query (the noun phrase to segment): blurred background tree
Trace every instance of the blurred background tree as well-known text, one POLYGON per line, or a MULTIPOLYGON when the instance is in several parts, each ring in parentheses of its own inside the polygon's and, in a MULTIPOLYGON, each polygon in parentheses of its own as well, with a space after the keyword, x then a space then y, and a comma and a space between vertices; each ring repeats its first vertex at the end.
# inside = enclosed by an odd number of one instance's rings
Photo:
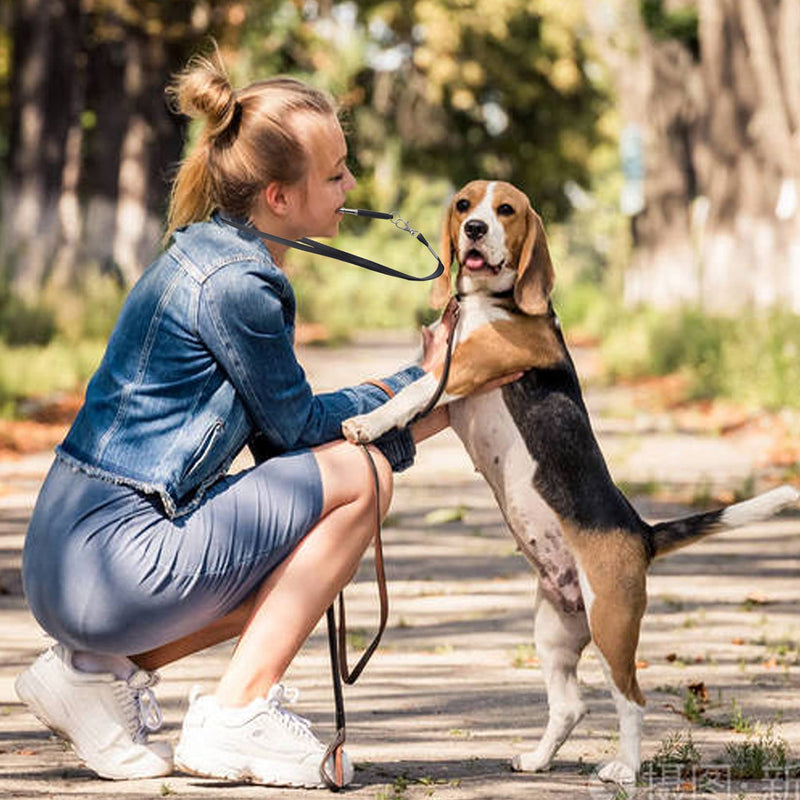
POLYGON ((708 312, 731 314, 746 310, 781 306, 800 313, 800 217, 798 213, 800 166, 800 0, 608 0, 602 3, 584 3, 595 39, 613 76, 623 125, 623 144, 628 146, 632 171, 644 176, 630 207, 634 248, 632 261, 625 278, 625 296, 629 303, 643 303, 665 309, 693 303, 708 312))
MULTIPOLYGON (((332 92, 341 102, 353 169, 360 181, 351 204, 398 211, 436 243, 442 210, 453 188, 474 177, 509 179, 526 191, 545 220, 558 267, 557 304, 567 329, 603 339, 610 371, 616 375, 690 368, 707 391, 733 391, 720 375, 731 368, 726 342, 747 340, 722 331, 712 314, 738 314, 750 333, 760 328, 750 318, 763 309, 784 309, 780 330, 793 337, 800 309, 800 217, 797 213, 800 104, 800 0, 192 0, 0 0, 0 339, 10 346, 95 340, 102 346, 124 294, 160 248, 169 183, 187 141, 196 133, 166 107, 163 89, 172 74, 216 38, 236 86, 268 74, 294 73, 332 92), (709 347, 679 348, 687 333, 709 347), (657 347, 669 339, 669 357, 658 358, 657 347)), ((329 337, 347 336, 355 327, 405 327, 425 317, 425 289, 297 253, 290 263, 303 319, 324 324, 329 337)), ((338 244, 406 269, 427 272, 426 254, 394 234, 392 227, 349 220, 338 244)), ((795 359, 774 336, 752 356, 771 348, 780 385, 773 398, 791 397, 795 359)), ((0 402, 17 391, 0 351, 0 402)))
POLYGON ((454 185, 480 174, 513 179, 529 192, 548 218, 562 217, 569 208, 563 188, 567 180, 589 183, 588 154, 598 138, 596 121, 605 97, 585 75, 586 56, 581 43, 579 6, 565 16, 556 4, 526 0, 464 2, 303 3, 276 0, 254 3, 190 0, 165 3, 122 0, 18 0, 4 4, 6 170, 3 185, 3 250, 5 271, 15 292, 33 300, 47 280, 67 285, 86 262, 116 271, 128 286, 153 256, 161 229, 170 173, 182 150, 182 122, 167 111, 162 93, 167 79, 198 49, 208 49, 208 34, 216 35, 236 77, 241 81, 279 72, 299 73, 333 91, 350 113, 354 169, 366 177, 361 196, 392 202, 402 200, 402 176, 442 177, 454 185))

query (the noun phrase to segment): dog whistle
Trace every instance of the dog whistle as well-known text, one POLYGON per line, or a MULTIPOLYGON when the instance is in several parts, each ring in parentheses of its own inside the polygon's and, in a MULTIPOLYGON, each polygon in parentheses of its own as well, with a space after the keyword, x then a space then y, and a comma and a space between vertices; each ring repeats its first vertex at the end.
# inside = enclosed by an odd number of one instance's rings
POLYGON ((349 214, 353 215, 378 219, 392 219, 394 215, 390 213, 363 209, 353 209, 342 207, 337 210, 341 213, 349 214))

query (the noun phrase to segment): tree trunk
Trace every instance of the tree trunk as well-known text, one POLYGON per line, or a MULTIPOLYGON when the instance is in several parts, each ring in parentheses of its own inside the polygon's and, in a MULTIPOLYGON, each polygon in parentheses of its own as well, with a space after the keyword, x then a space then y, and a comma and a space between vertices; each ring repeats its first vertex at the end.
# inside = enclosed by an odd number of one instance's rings
POLYGON ((651 74, 642 115, 646 122, 644 208, 632 218, 634 252, 631 264, 625 275, 624 296, 628 305, 647 304, 659 308, 670 308, 680 305, 697 303, 700 296, 698 267, 693 240, 692 203, 696 189, 696 178, 692 155, 696 102, 692 58, 686 49, 674 42, 655 43, 646 39, 644 45, 651 74))
POLYGON ((140 112, 142 94, 145 87, 144 43, 132 35, 126 43, 126 60, 124 84, 126 100, 130 107, 130 115, 122 144, 118 182, 118 195, 115 232, 112 251, 114 260, 126 283, 131 286, 141 272, 138 252, 144 233, 147 216, 148 140, 152 133, 151 127, 140 112))
POLYGON ((795 0, 783 3, 782 8, 756 0, 701 0, 699 33, 703 52, 702 73, 708 99, 705 130, 708 143, 703 190, 709 201, 709 212, 699 253, 703 264, 702 294, 705 309, 719 313, 732 313, 744 307, 763 308, 782 306, 800 312, 800 262, 800 219, 797 212, 798 170, 797 123, 791 118, 799 101, 793 88, 794 74, 782 79, 798 57, 799 39, 790 47, 778 22, 797 29, 795 0), (776 34, 782 32, 783 44, 776 34))
POLYGON ((609 68, 615 87, 624 128, 622 146, 634 153, 622 152, 626 183, 623 205, 631 218, 633 255, 624 277, 624 300, 629 305, 645 304, 665 308, 699 300, 699 275, 693 240, 692 207, 696 178, 691 152, 698 92, 691 55, 678 42, 654 42, 642 24, 636 5, 630 0, 614 0, 601 4, 585 0, 586 14, 602 57, 609 68))
MULTIPOLYGON (((611 4, 625 24, 601 36, 602 50, 616 83, 623 120, 641 128, 645 145, 644 207, 631 218, 635 252, 625 278, 625 301, 669 308, 687 304, 698 305, 710 312, 732 314, 744 308, 786 307, 800 312, 800 48, 800 0, 697 0, 699 53, 674 39, 664 39, 637 29, 638 14, 631 0, 616 0, 611 4), (638 50, 625 42, 639 42, 638 50)), ((585 0, 595 33, 602 28, 598 10, 591 14, 592 0, 585 0)))
POLYGON ((218 17, 213 12, 221 0, 177 0, 169 4, 120 4, 99 0, 16 0, 13 9, 14 60, 11 72, 10 131, 7 176, 3 184, 0 241, 3 272, 12 289, 34 303, 48 275, 58 288, 80 281, 84 266, 115 272, 127 283, 132 283, 159 249, 172 168, 180 158, 185 123, 167 111, 162 91, 171 74, 183 65, 218 17), (194 14, 198 7, 209 13, 194 14))
POLYGON ((39 283, 45 268, 47 245, 42 233, 43 222, 48 215, 48 201, 46 189, 46 167, 42 154, 45 137, 46 100, 45 85, 49 67, 50 19, 47 0, 21 0, 16 9, 14 32, 13 90, 15 99, 14 122, 11 134, 12 168, 9 175, 8 187, 4 193, 3 254, 10 282, 16 291, 29 298, 39 283))
MULTIPOLYGON (((58 203, 59 236, 50 276, 50 282, 56 290, 63 289, 74 282, 82 228, 82 211, 78 192, 81 173, 84 137, 81 115, 85 105, 87 56, 84 45, 85 23, 78 6, 79 24, 74 28, 75 38, 72 48, 74 55, 71 72, 73 89, 69 112, 69 123, 64 150, 64 161, 61 179, 61 188, 58 203)), ((75 5, 79 6, 79 0, 74 0, 75 5)))

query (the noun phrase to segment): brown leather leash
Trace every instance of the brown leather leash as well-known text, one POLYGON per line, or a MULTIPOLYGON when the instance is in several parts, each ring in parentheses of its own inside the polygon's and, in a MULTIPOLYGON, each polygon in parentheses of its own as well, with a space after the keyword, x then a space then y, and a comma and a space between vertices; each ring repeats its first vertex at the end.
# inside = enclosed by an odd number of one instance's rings
MULTIPOLYGON (((320 766, 321 777, 328 788, 333 791, 339 791, 344 787, 343 748, 346 738, 346 718, 342 685, 342 681, 349 685, 354 684, 379 645, 388 620, 389 603, 384 564, 379 479, 376 466, 367 445, 361 445, 371 469, 375 488, 376 526, 373 542, 375 567, 380 606, 378 631, 351 671, 348 666, 347 651, 347 634, 344 595, 343 590, 338 595, 339 621, 337 625, 334 603, 327 609, 326 615, 335 709, 336 734, 326 750, 320 766), (333 769, 327 765, 332 756, 333 769)), ((428 414, 435 407, 445 388, 448 380, 454 335, 460 311, 457 301, 454 297, 450 302, 456 304, 452 310, 453 325, 448 335, 444 367, 436 391, 426 406, 408 424, 412 424, 428 414)))

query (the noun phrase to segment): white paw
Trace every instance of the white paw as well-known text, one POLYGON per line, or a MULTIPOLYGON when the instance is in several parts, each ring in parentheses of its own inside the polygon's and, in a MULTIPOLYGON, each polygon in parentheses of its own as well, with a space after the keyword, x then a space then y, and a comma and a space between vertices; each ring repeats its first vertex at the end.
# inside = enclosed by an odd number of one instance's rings
POLYGON ((515 755, 512 759, 511 766, 514 771, 523 772, 538 772, 547 770, 550 766, 552 758, 548 753, 541 753, 538 749, 530 752, 515 755))
POLYGON ((368 443, 374 440, 378 435, 368 421, 368 415, 359 415, 348 419, 343 422, 341 427, 343 434, 347 440, 353 443, 368 443))
POLYGON ((615 760, 602 767, 598 772, 598 777, 603 781, 607 783, 613 783, 622 786, 631 786, 635 784, 636 780, 636 772, 628 765, 620 761, 615 760))

